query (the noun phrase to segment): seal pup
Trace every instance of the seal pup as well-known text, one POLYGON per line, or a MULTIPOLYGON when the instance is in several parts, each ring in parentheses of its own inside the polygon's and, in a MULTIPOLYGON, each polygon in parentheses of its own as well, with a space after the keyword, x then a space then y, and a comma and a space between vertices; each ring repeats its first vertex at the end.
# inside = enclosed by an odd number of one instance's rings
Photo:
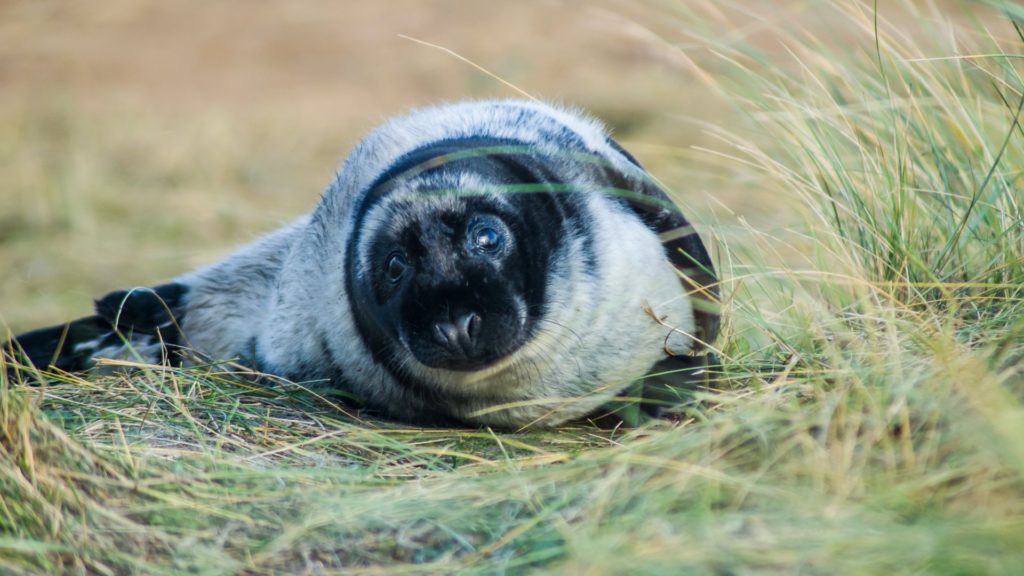
POLYGON ((602 124, 578 112, 530 100, 459 103, 417 110, 379 126, 354 148, 312 213, 210 265, 155 287, 116 291, 96 301, 96 315, 17 336, 4 347, 20 360, 68 371, 87 370, 103 357, 172 361, 183 348, 213 360, 235 360, 257 370, 311 386, 319 383, 348 391, 371 408, 393 418, 424 424, 464 423, 512 428, 528 425, 549 426, 588 414, 646 374, 675 366, 690 366, 718 335, 717 283, 710 258, 697 233, 639 163, 609 136, 602 124))

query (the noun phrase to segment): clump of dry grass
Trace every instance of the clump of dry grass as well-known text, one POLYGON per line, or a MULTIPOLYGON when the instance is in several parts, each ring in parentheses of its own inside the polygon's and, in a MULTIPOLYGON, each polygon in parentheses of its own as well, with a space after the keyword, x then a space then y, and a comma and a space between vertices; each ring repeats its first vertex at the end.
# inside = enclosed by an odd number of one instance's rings
POLYGON ((720 144, 708 148, 725 174, 800 211, 805 221, 778 229, 714 225, 728 296, 720 389, 699 393, 700 409, 677 421, 657 421, 632 430, 604 431, 578 424, 547 433, 412 429, 351 414, 301 387, 263 387, 211 366, 188 370, 141 366, 129 375, 84 379, 64 375, 45 387, 27 388, 5 382, 0 393, 0 570, 9 572, 280 573, 483 573, 537 571, 560 573, 1015 573, 1024 562, 1024 320, 1024 221, 1019 190, 1024 167, 1024 133, 1018 121, 1023 96, 1017 31, 995 12, 976 16, 988 29, 946 22, 940 10, 902 3, 920 33, 912 36, 861 2, 824 5, 842 25, 843 47, 777 23, 789 58, 769 57, 750 41, 715 36, 720 16, 710 6, 680 7, 672 14, 697 44, 714 48, 722 63, 694 69, 747 119, 744 129, 708 128, 720 144))

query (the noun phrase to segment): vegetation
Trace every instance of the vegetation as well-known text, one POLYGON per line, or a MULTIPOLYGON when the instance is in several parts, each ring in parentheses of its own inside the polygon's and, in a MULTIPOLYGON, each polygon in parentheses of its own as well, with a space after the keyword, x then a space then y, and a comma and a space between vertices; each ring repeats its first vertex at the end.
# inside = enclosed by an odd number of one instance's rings
POLYGON ((698 123, 709 135, 671 181, 683 204, 693 199, 684 182, 719 183, 778 207, 766 220, 735 218, 728 203, 687 212, 707 215, 702 229, 713 238, 726 294, 719 383, 678 416, 629 429, 603 430, 581 422, 552 431, 430 430, 364 418, 296 385, 267 386, 212 365, 186 369, 136 365, 129 374, 87 378, 63 374, 44 387, 19 386, 33 371, 0 380, 0 572, 7 573, 519 573, 1014 574, 1024 565, 1024 176, 1024 80, 1021 75, 1024 11, 1014 5, 920 7, 908 0, 888 14, 862 2, 811 3, 801 15, 828 18, 830 35, 823 37, 798 17, 753 21, 722 35, 723 17, 710 5, 670 4, 659 17, 680 36, 661 48, 685 60, 688 75, 732 107, 729 115, 698 123), (694 58, 686 46, 710 47, 711 58, 694 58))

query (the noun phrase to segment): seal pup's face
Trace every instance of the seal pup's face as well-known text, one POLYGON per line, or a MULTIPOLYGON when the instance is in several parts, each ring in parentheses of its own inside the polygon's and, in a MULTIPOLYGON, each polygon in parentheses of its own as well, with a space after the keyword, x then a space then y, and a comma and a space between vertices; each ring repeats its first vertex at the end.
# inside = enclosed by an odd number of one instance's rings
POLYGON ((427 171, 414 177, 382 182, 358 213, 347 272, 354 316, 375 357, 404 381, 432 378, 439 370, 460 373, 482 373, 501 364, 534 337, 544 310, 544 297, 551 246, 557 240, 558 230, 540 231, 543 224, 523 210, 522 201, 537 201, 500 193, 505 185, 517 182, 501 163, 485 159, 427 171))
POLYGON ((378 330, 410 353, 415 360, 427 367, 461 371, 471 371, 485 368, 514 352, 529 338, 532 326, 527 299, 528 262, 524 262, 513 221, 496 206, 480 199, 447 197, 425 198, 412 196, 391 202, 383 211, 386 223, 363 240, 367 247, 369 268, 356 282, 360 291, 370 297, 378 330))

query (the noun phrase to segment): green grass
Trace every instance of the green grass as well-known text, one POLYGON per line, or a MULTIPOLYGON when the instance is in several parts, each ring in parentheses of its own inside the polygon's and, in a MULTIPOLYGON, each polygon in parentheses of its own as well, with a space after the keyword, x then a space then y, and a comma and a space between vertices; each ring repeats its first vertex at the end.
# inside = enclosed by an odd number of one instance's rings
POLYGON ((714 48, 694 74, 734 108, 736 120, 704 127, 717 143, 700 149, 701 168, 784 206, 778 227, 727 219, 728 205, 703 229, 713 234, 726 294, 721 381, 685 418, 610 431, 579 424, 552 431, 422 430, 348 415, 330 401, 297 387, 266 387, 210 367, 185 370, 145 366, 126 376, 85 379, 68 376, 39 389, 3 382, 0 397, 0 573, 451 573, 542 572, 612 574, 1016 574, 1024 562, 1024 130, 1018 122, 1024 91, 1022 45, 1009 16, 972 5, 973 14, 946 21, 944 12, 900 4, 905 15, 890 22, 866 5, 847 2, 808 7, 831 14, 838 38, 817 38, 791 22, 762 21, 785 46, 768 51, 755 39, 721 34, 708 6, 674 7, 665 18, 680 25, 681 43, 714 48))

